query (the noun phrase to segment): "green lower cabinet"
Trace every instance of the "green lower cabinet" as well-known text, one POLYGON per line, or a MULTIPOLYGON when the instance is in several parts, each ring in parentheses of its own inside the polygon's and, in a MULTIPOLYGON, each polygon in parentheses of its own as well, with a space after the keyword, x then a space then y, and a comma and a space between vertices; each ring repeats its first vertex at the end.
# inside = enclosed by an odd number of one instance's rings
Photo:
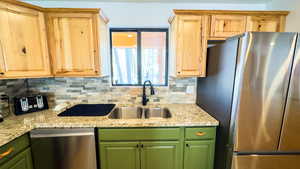
POLYGON ((100 160, 101 169, 140 169, 140 154, 138 146, 139 146, 139 142, 103 142, 101 143, 100 144, 100 156, 101 162, 100 160))
POLYGON ((213 169, 214 157, 215 135, 216 131, 215 127, 182 127, 178 128, 142 128, 126 129, 99 129, 100 157, 100 161, 101 169, 213 169))
POLYGON ((181 169, 182 163, 181 154, 182 152, 180 147, 180 143, 176 141, 166 141, 162 142, 158 141, 153 141, 149 142, 141 142, 141 165, 142 169, 181 169))
POLYGON ((214 151, 215 141, 213 140, 199 140, 197 141, 185 141, 184 160, 184 169, 213 169, 214 157, 214 151))
POLYGON ((30 148, 28 148, 22 152, 18 154, 7 162, 0 166, 0 169, 33 169, 32 161, 31 152, 30 148))
POLYGON ((180 143, 176 141, 151 141, 147 142, 100 142, 100 156, 101 162, 100 160, 101 169, 162 169, 181 169, 182 163, 180 143))

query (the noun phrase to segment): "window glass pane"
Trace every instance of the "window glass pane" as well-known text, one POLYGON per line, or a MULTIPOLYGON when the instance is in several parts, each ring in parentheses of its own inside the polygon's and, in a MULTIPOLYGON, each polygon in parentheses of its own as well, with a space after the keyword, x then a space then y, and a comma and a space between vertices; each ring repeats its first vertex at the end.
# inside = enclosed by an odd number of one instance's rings
POLYGON ((166 73, 166 35, 167 37, 166 32, 142 32, 141 35, 141 46, 142 74, 142 83, 146 80, 150 80, 153 84, 160 85, 165 85, 166 73))
POLYGON ((132 84, 130 85, 138 84, 138 77, 137 69, 138 71, 137 62, 137 33, 135 32, 112 32, 112 52, 113 80, 113 84, 132 84))

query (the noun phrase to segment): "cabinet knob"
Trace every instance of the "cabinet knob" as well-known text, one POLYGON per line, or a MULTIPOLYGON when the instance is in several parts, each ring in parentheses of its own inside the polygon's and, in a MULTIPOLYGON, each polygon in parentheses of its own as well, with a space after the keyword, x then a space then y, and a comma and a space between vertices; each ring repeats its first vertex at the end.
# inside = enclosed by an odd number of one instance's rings
POLYGON ((203 136, 207 134, 204 132, 196 132, 195 135, 199 136, 203 136))
POLYGON ((189 144, 186 144, 186 147, 189 147, 189 144))
POLYGON ((4 75, 5 73, 4 72, 0 72, 0 75, 4 75))
POLYGON ((23 47, 22 50, 22 51, 25 55, 27 53, 26 48, 27 47, 23 47))

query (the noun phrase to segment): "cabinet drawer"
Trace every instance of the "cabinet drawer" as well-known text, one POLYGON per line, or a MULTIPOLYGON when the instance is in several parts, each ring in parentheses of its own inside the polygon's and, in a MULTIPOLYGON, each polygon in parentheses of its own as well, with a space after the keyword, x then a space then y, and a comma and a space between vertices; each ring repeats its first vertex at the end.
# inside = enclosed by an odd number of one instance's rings
POLYGON ((31 154, 31 150, 32 149, 28 148, 23 151, 19 153, 8 161, 2 165, 0 165, 0 169, 33 169, 32 159, 31 154))
POLYGON ((185 139, 188 140, 197 140, 210 139, 214 139, 216 134, 216 128, 212 127, 208 128, 186 128, 185 131, 185 139))
POLYGON ((1 164, 10 159, 15 155, 23 150, 29 146, 29 138, 27 134, 24 135, 8 143, 3 146, 0 147, 0 164, 1 164))
POLYGON ((180 136, 180 128, 141 128, 137 129, 99 129, 98 132, 100 141, 101 140, 111 141, 116 140, 179 140, 180 136))

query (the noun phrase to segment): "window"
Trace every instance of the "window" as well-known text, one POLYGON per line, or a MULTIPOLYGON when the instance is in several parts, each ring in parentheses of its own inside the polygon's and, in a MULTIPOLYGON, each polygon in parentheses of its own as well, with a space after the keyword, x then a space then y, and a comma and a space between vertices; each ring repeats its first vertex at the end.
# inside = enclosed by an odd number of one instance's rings
POLYGON ((112 67, 112 85, 117 86, 138 86, 143 85, 143 81, 149 80, 154 84, 152 85, 166 86, 168 81, 167 63, 168 59, 168 52, 167 48, 168 44, 168 29, 110 29, 111 37, 111 45, 112 67))

